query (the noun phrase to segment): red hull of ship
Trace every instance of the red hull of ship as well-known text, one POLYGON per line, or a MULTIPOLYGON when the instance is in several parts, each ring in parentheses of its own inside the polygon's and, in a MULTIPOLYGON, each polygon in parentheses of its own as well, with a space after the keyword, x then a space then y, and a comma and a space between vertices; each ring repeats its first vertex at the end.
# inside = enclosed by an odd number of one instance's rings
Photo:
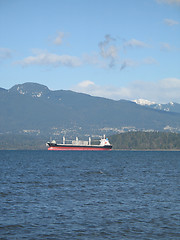
POLYGON ((107 148, 99 147, 101 148, 93 147, 49 147, 48 150, 63 151, 72 151, 70 150, 75 151, 108 151, 112 149, 107 148))

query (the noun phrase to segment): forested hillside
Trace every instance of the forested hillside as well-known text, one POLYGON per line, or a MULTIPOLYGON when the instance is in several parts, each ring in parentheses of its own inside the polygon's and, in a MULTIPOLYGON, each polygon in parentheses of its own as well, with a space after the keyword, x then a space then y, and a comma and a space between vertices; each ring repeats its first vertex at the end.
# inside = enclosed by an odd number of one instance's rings
POLYGON ((109 135, 115 134, 121 131, 126 131, 130 130, 139 131, 147 131, 151 130, 156 131, 167 131, 180 132, 180 113, 170 112, 152 109, 148 107, 139 105, 133 102, 125 100, 121 100, 117 101, 113 100, 65 90, 59 90, 53 91, 47 88, 46 86, 35 83, 26 83, 16 85, 8 90, 4 89, 0 89, 0 133, 22 134, 27 133, 33 135, 36 133, 42 136, 46 136, 65 135, 69 138, 80 137, 92 135, 100 136, 104 134, 109 135))
POLYGON ((46 145, 45 144, 49 139, 46 137, 33 136, 29 136, 17 134, 0 134, 0 150, 43 150, 47 149, 46 145))
MULTIPOLYGON (((113 135, 108 138, 113 146, 113 150, 119 149, 122 150, 180 150, 180 134, 175 133, 153 132, 130 132, 126 133, 122 133, 117 135, 113 135)), ((50 140, 49 137, 41 136, 28 136, 16 134, 1 134, 0 143, 0 150, 47 150, 45 143, 50 140)), ((92 144, 98 144, 98 140, 92 139, 92 144)))
POLYGON ((179 149, 180 151, 180 134, 175 133, 155 132, 127 132, 129 133, 124 133, 116 135, 110 136, 109 139, 112 145, 113 145, 113 149, 125 149, 129 150, 133 149, 140 150, 145 150, 149 149, 156 150, 160 149, 167 150, 175 150, 179 149))

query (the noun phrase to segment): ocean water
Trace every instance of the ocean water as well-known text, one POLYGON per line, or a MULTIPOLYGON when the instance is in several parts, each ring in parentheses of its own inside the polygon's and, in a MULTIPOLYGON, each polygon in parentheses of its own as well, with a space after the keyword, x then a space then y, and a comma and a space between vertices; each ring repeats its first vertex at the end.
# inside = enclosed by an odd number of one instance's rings
POLYGON ((66 239, 70 240, 75 239, 91 240, 112 239, 144 239, 161 239, 165 240, 170 239, 175 240, 180 238, 180 152, 164 152, 122 151, 100 152, 85 152, 27 151, 0 151, 0 240, 5 239, 9 240, 14 239, 42 240, 47 239, 66 239))

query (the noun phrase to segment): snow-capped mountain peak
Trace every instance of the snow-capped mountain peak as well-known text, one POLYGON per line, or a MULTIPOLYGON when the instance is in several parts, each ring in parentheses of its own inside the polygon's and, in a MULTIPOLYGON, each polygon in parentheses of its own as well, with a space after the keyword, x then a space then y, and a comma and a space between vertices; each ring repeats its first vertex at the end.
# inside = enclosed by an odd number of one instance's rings
POLYGON ((32 96, 34 99, 34 97, 38 97, 38 98, 48 93, 49 93, 49 91, 48 87, 45 86, 40 84, 28 82, 29 83, 20 84, 16 85, 10 89, 8 90, 11 92, 18 92, 19 94, 32 96))
POLYGON ((148 106, 156 104, 155 102, 152 102, 148 100, 142 99, 136 99, 138 100, 133 100, 133 102, 137 103, 135 104, 144 105, 142 106, 148 105, 148 106))
POLYGON ((137 104, 144 106, 149 107, 153 109, 169 112, 173 112, 180 113, 180 104, 172 102, 170 102, 166 104, 161 104, 149 101, 150 100, 140 99, 136 99, 138 100, 133 100, 133 102, 135 102, 137 104))

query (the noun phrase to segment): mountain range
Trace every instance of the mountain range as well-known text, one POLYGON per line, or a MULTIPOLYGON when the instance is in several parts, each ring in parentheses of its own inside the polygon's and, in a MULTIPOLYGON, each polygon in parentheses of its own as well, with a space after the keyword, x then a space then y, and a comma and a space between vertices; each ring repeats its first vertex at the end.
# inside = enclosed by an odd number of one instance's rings
POLYGON ((171 112, 175 112, 180 113, 180 104, 172 102, 166 103, 168 104, 161 104, 149 101, 149 100, 141 99, 139 99, 132 101, 140 105, 149 107, 155 109, 171 112))
POLYGON ((169 104, 169 111, 165 110, 165 106, 161 109, 157 108, 156 104, 148 106, 146 105, 141 105, 131 101, 123 100, 117 101, 100 97, 96 97, 81 93, 74 92, 69 90, 57 90, 53 91, 43 85, 35 83, 26 83, 16 85, 8 90, 0 87, 0 133, 20 133, 34 135, 42 135, 57 136, 61 135, 72 136, 86 136, 90 135, 98 136, 104 134, 112 134, 127 131, 167 131, 180 132, 180 112, 179 110, 180 104, 173 104, 177 107, 173 111, 169 104))

